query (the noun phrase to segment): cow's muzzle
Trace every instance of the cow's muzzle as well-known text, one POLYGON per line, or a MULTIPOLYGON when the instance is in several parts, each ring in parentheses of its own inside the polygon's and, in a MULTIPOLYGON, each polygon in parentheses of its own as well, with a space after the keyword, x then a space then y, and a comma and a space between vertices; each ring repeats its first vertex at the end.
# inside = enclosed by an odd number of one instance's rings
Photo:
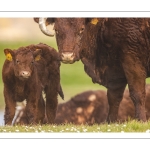
POLYGON ((61 60, 62 62, 67 64, 71 64, 75 62, 75 54, 72 52, 64 52, 62 53, 61 54, 61 60))

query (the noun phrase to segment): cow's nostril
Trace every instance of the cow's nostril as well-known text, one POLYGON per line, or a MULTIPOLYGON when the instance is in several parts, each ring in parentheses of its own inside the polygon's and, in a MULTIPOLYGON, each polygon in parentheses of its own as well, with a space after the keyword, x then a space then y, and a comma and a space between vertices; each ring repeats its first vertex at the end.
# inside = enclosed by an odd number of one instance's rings
POLYGON ((73 52, 63 52, 61 55, 62 62, 65 63, 73 63, 74 61, 75 56, 73 52))
POLYGON ((73 57, 74 55, 73 51, 72 53, 68 52, 64 52, 66 53, 62 53, 62 58, 67 58, 68 59, 73 57))

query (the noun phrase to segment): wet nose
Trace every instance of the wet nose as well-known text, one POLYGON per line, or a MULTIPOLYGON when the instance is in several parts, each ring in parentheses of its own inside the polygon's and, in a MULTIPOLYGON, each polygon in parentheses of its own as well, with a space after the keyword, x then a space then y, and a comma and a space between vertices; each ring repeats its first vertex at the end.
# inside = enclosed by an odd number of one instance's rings
POLYGON ((30 76, 30 72, 28 71, 21 71, 20 75, 25 78, 31 77, 30 76))
POLYGON ((73 63, 74 61, 75 56, 73 52, 64 52, 61 54, 62 62, 65 63, 73 63))

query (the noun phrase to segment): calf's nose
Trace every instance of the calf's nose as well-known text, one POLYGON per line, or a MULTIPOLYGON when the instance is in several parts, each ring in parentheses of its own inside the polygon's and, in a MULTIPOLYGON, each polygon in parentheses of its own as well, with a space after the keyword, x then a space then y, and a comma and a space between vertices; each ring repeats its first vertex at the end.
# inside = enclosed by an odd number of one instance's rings
POLYGON ((30 72, 28 71, 21 71, 20 74, 23 78, 27 78, 30 77, 30 72))
POLYGON ((74 61, 75 56, 73 52, 65 52, 61 53, 62 62, 65 63, 73 63, 74 61))

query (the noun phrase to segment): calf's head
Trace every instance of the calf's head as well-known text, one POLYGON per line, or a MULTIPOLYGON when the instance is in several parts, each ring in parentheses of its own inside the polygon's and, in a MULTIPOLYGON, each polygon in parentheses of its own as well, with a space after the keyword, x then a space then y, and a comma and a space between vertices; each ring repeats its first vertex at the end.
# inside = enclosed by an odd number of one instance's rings
POLYGON ((14 51, 10 49, 4 49, 4 54, 5 52, 6 58, 7 60, 12 62, 13 64, 14 72, 15 76, 22 80, 28 79, 32 74, 34 66, 34 63, 40 59, 41 51, 40 49, 35 51, 34 52, 24 48, 24 49, 20 51, 21 50, 14 50, 14 51))

